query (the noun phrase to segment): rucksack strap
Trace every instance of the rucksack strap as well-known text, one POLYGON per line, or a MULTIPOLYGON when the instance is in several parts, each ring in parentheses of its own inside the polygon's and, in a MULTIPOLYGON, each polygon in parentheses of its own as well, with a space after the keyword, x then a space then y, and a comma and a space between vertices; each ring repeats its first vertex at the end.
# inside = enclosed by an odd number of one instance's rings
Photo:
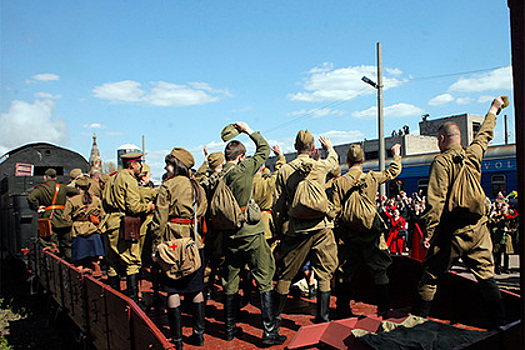
POLYGON ((57 193, 58 195, 60 185, 57 182, 55 189, 55 191, 51 206, 47 206, 46 210, 50 209, 52 210, 49 219, 52 219, 55 209, 65 209, 65 206, 58 206, 56 205, 57 193))

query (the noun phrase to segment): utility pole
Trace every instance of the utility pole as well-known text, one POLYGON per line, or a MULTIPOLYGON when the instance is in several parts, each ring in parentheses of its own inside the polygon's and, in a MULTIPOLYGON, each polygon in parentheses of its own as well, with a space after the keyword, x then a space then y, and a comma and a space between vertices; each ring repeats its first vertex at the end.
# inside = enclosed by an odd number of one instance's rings
POLYGON ((146 136, 142 135, 142 148, 143 158, 142 156, 144 163, 146 159, 145 154, 146 154, 145 149, 145 137, 146 136))
POLYGON ((505 145, 508 145, 508 121, 506 113, 504 116, 504 131, 505 141, 505 145))
MULTIPOLYGON (((378 154, 379 158, 379 171, 385 171, 385 149, 384 126, 384 117, 383 102, 382 63, 381 44, 379 41, 377 44, 377 85, 378 97, 377 95, 378 103, 378 136, 379 150, 378 154)), ((381 196, 386 196, 386 191, 385 184, 382 184, 379 189, 381 196)))
MULTIPOLYGON (((377 83, 376 83, 364 75, 361 79, 362 81, 376 89, 378 92, 377 100, 378 98, 378 149, 379 171, 385 171, 385 149, 384 126, 383 100, 382 67, 381 44, 379 41, 377 44, 377 83)), ((379 186, 379 191, 382 196, 385 196, 386 193, 385 184, 379 186)))

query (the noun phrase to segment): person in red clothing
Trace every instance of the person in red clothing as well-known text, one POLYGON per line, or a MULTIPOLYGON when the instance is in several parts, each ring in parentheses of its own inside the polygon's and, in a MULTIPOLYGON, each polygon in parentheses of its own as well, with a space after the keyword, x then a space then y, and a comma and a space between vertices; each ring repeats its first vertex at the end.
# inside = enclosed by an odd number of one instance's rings
POLYGON ((391 226, 387 241, 386 242, 392 254, 400 254, 404 252, 405 246, 405 240, 407 225, 406 220, 400 216, 400 212, 397 208, 395 208, 392 215, 389 210, 385 210, 385 214, 389 217, 391 226))

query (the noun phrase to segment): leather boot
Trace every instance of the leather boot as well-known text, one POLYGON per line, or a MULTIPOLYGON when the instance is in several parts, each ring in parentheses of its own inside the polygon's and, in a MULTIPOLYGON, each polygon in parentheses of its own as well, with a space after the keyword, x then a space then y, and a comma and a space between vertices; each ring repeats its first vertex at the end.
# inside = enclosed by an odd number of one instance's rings
POLYGON ((330 321, 329 316, 330 293, 330 291, 324 292, 322 292, 318 290, 317 293, 317 300, 316 304, 317 308, 317 314, 315 319, 315 323, 321 323, 328 322, 330 321))
POLYGON ((107 281, 109 286, 115 290, 120 292, 121 291, 120 284, 120 277, 118 276, 108 276, 108 277, 107 281))
POLYGON ((236 314, 238 310, 239 303, 239 299, 238 294, 225 294, 224 297, 225 322, 226 329, 225 338, 228 342, 232 340, 239 337, 242 333, 242 329, 236 326, 236 314))
POLYGON ((495 282, 494 278, 490 278, 486 280, 480 280, 479 283, 480 289, 487 306, 486 310, 490 320, 491 327, 496 328, 502 326, 506 324, 506 315, 504 305, 499 288, 495 282))
POLYGON ((421 296, 417 295, 416 298, 415 304, 411 311, 412 315, 418 316, 422 317, 427 318, 429 314, 432 302, 433 301, 428 301, 421 298, 421 296))
POLYGON ((172 338, 172 343, 176 346, 176 350, 183 350, 182 335, 182 327, 181 310, 179 306, 175 308, 167 308, 168 322, 172 338))
POLYGON ((189 343, 198 346, 204 346, 204 339, 203 335, 205 331, 205 302, 200 302, 198 303, 193 303, 193 332, 189 339, 189 343))
POLYGON ((283 344, 286 341, 287 337, 283 335, 279 335, 276 329, 276 322, 275 318, 272 291, 268 291, 260 294, 261 308, 261 314, 263 329, 264 330, 262 340, 262 344, 266 346, 279 345, 283 344))
POLYGON ((349 292, 350 292, 349 284, 341 282, 336 282, 335 290, 336 302, 336 311, 338 319, 343 319, 348 318, 352 316, 350 305, 350 296, 349 292))
POLYGON ((375 285, 376 296, 377 304, 377 312, 379 313, 388 311, 390 308, 390 303, 389 284, 387 283, 388 284, 383 284, 375 285))
POLYGON ((127 288, 128 297, 137 303, 139 301, 138 294, 139 287, 138 286, 138 274, 134 274, 132 275, 128 275, 126 278, 127 288))
POLYGON ((273 293, 274 306, 275 328, 275 332, 278 334, 280 331, 280 325, 282 317, 282 312, 284 308, 288 295, 289 294, 281 294, 274 290, 273 293))

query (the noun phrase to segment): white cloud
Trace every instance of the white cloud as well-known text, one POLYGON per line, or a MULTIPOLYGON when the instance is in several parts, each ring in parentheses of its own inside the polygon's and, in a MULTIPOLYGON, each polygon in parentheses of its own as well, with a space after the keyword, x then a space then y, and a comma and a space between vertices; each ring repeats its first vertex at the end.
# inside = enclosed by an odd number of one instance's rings
MULTIPOLYGON (((384 114, 385 118, 399 118, 415 116, 423 114, 424 110, 420 108, 413 105, 402 103, 392 105, 384 108, 384 114)), ((377 117, 377 107, 373 106, 365 110, 353 112, 352 116, 359 119, 373 119, 377 117)))
POLYGON ((124 134, 121 132, 111 132, 109 131, 104 134, 107 136, 120 136, 124 134))
POLYGON ((332 130, 327 132, 321 134, 321 135, 329 138, 334 146, 363 140, 365 135, 360 131, 356 130, 344 131, 332 130))
POLYGON ((491 102, 493 101, 495 97, 490 95, 483 95, 478 98, 478 102, 481 103, 491 102))
MULTIPOLYGON (((315 102, 350 100, 359 96, 363 95, 376 94, 375 89, 367 85, 361 81, 362 76, 367 76, 374 81, 376 74, 376 67, 364 65, 344 68, 335 69, 331 63, 326 63, 321 66, 315 67, 305 74, 308 76, 303 80, 302 86, 306 91, 288 95, 289 99, 298 101, 315 102)), ((384 76, 383 83, 385 89, 393 88, 402 84, 407 80, 384 76)), ((400 69, 395 68, 393 69, 386 69, 386 72, 391 75, 397 75, 401 73, 400 69)))
POLYGON ((111 83, 106 83, 93 89, 94 96, 98 98, 103 99, 109 100, 113 102, 137 102, 141 100, 145 95, 145 91, 140 88, 141 84, 137 82, 129 80, 124 81, 111 83))
POLYGON ((90 129, 104 129, 108 128, 106 126, 99 123, 92 123, 90 124, 85 124, 84 123, 83 128, 90 129))
POLYGON ((33 104, 23 101, 16 100, 12 102, 8 111, 0 116, 0 147, 0 153, 3 154, 9 150, 29 142, 46 141, 61 144, 65 143, 68 139, 66 123, 52 114, 55 107, 55 102, 50 100, 36 100, 33 104))
POLYGON ((41 74, 38 74, 31 77, 33 79, 30 79, 26 80, 26 83, 29 84, 40 82, 54 81, 58 81, 60 78, 58 75, 50 73, 45 73, 41 74))
POLYGON ((508 90, 512 89, 512 71, 511 66, 500 68, 489 72, 475 75, 469 78, 461 78, 449 87, 449 91, 471 92, 475 92, 491 90, 508 90))
POLYGON ((317 109, 313 109, 307 110, 308 109, 303 109, 289 113, 288 114, 288 115, 293 116, 297 116, 301 115, 310 116, 313 118, 321 118, 327 116, 333 115, 340 116, 345 114, 346 112, 345 111, 337 110, 333 110, 329 108, 321 108, 323 109, 315 108, 317 109))
POLYGON ((451 95, 447 93, 436 96, 428 102, 429 105, 434 106, 438 106, 446 104, 451 102, 454 101, 454 97, 451 95))
POLYGON ((114 103, 121 103, 132 102, 143 103, 158 106, 181 106, 200 105, 219 101, 221 97, 225 96, 227 97, 231 96, 228 90, 214 90, 208 83, 200 82, 191 82, 186 85, 175 84, 162 81, 154 82, 150 83, 149 89, 142 87, 141 83, 135 81, 127 80, 125 81, 108 83, 98 86, 93 89, 94 96, 98 98, 108 100, 114 103))
POLYGON ((59 94, 54 95, 50 93, 42 92, 38 92, 33 95, 37 98, 48 99, 59 99, 63 96, 59 94))
POLYGON ((472 100, 470 97, 459 97, 456 99, 456 103, 459 104, 470 104, 472 100))

